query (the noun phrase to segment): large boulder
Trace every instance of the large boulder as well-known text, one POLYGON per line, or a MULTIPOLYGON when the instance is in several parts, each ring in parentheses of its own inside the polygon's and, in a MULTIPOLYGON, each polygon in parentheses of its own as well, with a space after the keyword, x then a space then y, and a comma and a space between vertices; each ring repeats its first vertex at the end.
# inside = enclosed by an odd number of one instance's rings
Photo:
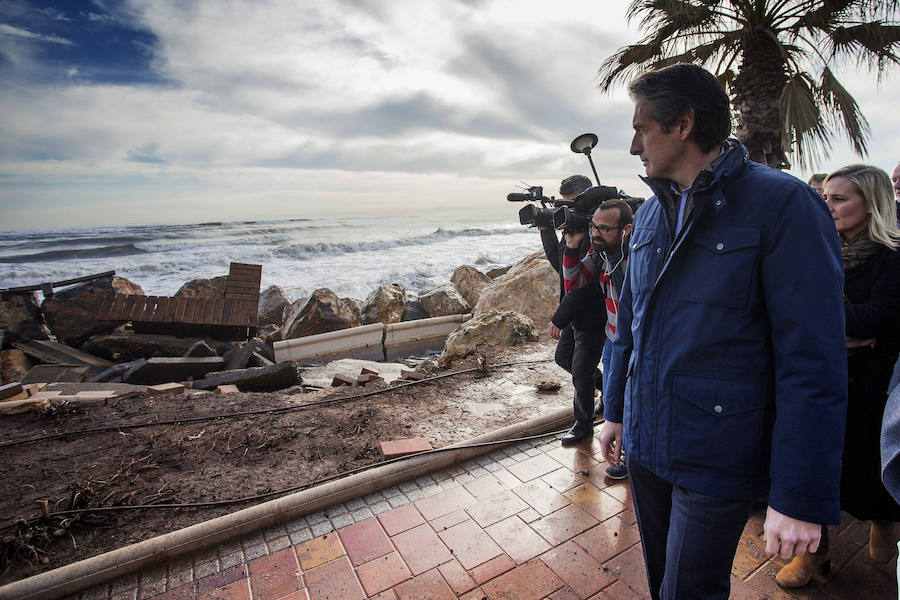
POLYGON ((112 276, 95 280, 60 291, 45 299, 42 304, 42 311, 51 331, 59 340, 68 345, 78 347, 92 336, 111 332, 117 327, 118 323, 106 321, 97 321, 96 316, 104 297, 116 294, 133 295, 145 294, 140 286, 122 277, 112 276))
POLYGON ((484 288, 492 282, 492 279, 471 265, 462 265, 455 270, 451 276, 451 282, 470 306, 474 306, 477 302, 484 288))
POLYGON ((421 302, 417 300, 407 300, 405 304, 405 308, 400 321, 408 321, 424 319, 429 317, 428 313, 425 310, 421 302))
POLYGON ((463 324, 448 336, 444 349, 438 360, 439 367, 448 367, 455 358, 463 357, 490 345, 514 345, 538 339, 538 332, 532 320, 525 315, 511 311, 500 312, 492 311, 476 317, 463 324))
POLYGON ((329 288, 322 288, 313 292, 308 299, 295 301, 290 307, 286 314, 281 330, 281 338, 285 340, 358 326, 359 323, 352 311, 329 288))
POLYGON ((261 292, 258 307, 258 326, 272 324, 280 326, 282 322, 284 311, 291 303, 291 300, 279 286, 273 285, 266 288, 261 292))
POLYGON ((400 321, 405 310, 406 292, 402 284, 388 283, 381 285, 370 293, 365 300, 361 311, 360 322, 364 324, 379 323, 395 323, 400 321))
POLYGON ((3 345, 7 346, 16 342, 25 342, 37 339, 41 340, 49 338, 49 332, 43 321, 36 292, 21 292, 0 296, 0 330, 3 330, 3 345))
POLYGON ((224 298, 227 280, 227 276, 218 276, 210 279, 199 278, 186 282, 175 294, 176 297, 199 297, 216 299, 219 298, 224 298))
POLYGON ((355 298, 349 297, 341 298, 342 302, 352 311, 357 320, 361 322, 363 306, 364 304, 362 300, 355 298))
POLYGON ((483 290, 474 310, 474 315, 478 316, 491 311, 514 311, 527 315, 541 331, 547 328, 550 319, 559 302, 559 276, 552 267, 542 251, 530 255, 517 263, 505 274, 494 280, 492 284, 483 290))
POLYGON ((419 295, 419 301, 429 316, 436 317, 457 314, 464 314, 470 310, 470 306, 457 290, 454 286, 448 284, 428 291, 419 295))

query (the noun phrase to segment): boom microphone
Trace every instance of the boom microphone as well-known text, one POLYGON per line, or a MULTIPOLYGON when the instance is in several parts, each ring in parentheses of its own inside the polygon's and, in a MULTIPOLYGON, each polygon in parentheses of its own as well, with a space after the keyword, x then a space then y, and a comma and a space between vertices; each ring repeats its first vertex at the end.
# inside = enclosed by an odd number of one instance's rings
POLYGON ((521 193, 511 193, 507 195, 507 200, 511 202, 526 202, 534 200, 533 196, 531 194, 521 193))

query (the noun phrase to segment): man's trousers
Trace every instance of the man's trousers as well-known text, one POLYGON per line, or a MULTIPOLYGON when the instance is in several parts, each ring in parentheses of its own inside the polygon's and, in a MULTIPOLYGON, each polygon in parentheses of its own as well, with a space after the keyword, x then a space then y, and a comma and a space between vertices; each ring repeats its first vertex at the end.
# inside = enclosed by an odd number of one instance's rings
POLYGON ((660 478, 629 456, 627 462, 636 514, 641 538, 649 586, 653 600, 687 600, 727 600, 730 590, 730 574, 738 542, 749 516, 753 500, 730 500, 708 496, 673 485, 660 478))
POLYGON ((575 391, 573 406, 576 424, 583 428, 593 428, 594 408, 594 392, 598 384, 599 366, 606 336, 603 329, 585 329, 573 328, 574 346, 571 369, 572 380, 575 391))

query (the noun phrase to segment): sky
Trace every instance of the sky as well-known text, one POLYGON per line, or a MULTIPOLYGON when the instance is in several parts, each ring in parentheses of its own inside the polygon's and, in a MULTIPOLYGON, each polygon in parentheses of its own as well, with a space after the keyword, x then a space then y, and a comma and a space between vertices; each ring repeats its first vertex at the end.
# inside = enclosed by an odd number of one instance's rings
MULTIPOLYGON (((560 179, 574 173, 592 174, 585 156, 571 153, 568 143, 581 133, 595 132, 600 140, 592 155, 603 184, 616 186, 633 195, 646 195, 638 159, 628 154, 633 106, 623 89, 606 95, 597 89, 596 71, 607 56, 641 36, 624 21, 624 0, 314 0, 74 0, 63 2, 4 0, 0 6, 0 229, 90 225, 255 220, 327 215, 510 208, 504 197, 524 184, 544 186, 547 196, 557 192, 560 179)), ((872 129, 868 161, 891 171, 899 158, 900 111, 896 111, 897 72, 889 73, 881 82, 857 65, 834 65, 839 78, 860 103, 872 129)), ((838 140, 823 171, 859 160, 844 141, 838 140)), ((810 172, 791 171, 804 180, 810 172)))

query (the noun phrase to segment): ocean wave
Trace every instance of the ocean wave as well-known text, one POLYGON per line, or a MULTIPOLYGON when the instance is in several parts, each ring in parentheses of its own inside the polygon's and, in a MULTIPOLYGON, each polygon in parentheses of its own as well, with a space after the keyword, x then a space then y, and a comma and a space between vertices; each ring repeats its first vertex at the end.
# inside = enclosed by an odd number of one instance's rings
POLYGON ((116 257, 148 253, 147 250, 140 249, 133 244, 116 245, 88 248, 50 251, 27 254, 0 256, 0 263, 20 264, 24 263, 47 262, 80 259, 90 259, 116 257))

